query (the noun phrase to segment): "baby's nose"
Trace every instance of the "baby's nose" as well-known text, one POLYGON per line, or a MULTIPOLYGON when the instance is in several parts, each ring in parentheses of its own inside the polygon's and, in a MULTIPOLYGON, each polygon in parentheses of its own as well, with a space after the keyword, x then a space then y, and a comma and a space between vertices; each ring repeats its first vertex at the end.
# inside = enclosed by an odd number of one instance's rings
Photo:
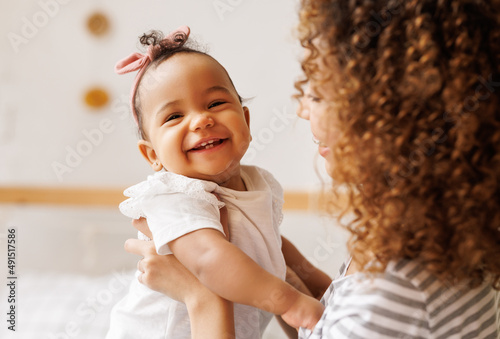
POLYGON ((202 114, 198 114, 193 118, 192 123, 192 128, 193 130, 197 130, 206 128, 211 127, 214 125, 214 121, 210 115, 205 113, 200 113, 202 114))

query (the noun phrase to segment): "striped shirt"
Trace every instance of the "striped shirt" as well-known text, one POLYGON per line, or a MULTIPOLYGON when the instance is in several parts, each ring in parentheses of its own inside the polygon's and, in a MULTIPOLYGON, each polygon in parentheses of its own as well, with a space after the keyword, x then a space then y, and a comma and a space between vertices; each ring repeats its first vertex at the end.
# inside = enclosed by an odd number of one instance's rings
POLYGON ((485 283, 477 288, 471 289, 465 284, 446 286, 416 262, 404 260, 396 263, 390 263, 384 273, 370 278, 362 273, 345 276, 349 262, 342 265, 338 276, 332 283, 321 301, 326 306, 323 315, 313 331, 301 329, 298 336, 303 339, 336 338, 372 339, 379 338, 429 339, 449 339, 464 338, 500 339, 499 293, 494 291, 490 284, 485 283))

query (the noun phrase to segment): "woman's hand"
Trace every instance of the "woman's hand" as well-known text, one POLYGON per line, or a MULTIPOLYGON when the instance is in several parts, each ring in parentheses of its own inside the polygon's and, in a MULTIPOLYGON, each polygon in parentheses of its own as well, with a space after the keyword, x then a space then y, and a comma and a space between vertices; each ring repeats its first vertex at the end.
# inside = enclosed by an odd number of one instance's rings
MULTIPOLYGON (((191 330, 192 338, 235 339, 233 304, 210 291, 188 270, 172 255, 163 256, 157 254, 153 242, 134 239, 129 239, 125 244, 125 250, 131 253, 143 256, 143 259, 139 260, 137 267, 141 273, 138 278, 140 282, 152 289, 186 304, 191 324, 191 330)), ((153 236, 144 217, 132 222, 133 226, 143 234, 153 240, 153 236)), ((229 241, 229 234, 227 208, 223 207, 220 211, 220 220, 227 240, 229 241)))
POLYGON ((198 288, 204 288, 194 276, 172 255, 157 255, 153 241, 145 241, 134 239, 128 239, 125 244, 125 249, 127 252, 139 255, 143 257, 138 263, 137 268, 141 273, 138 278, 140 282, 152 289, 168 296, 174 299, 185 303, 191 292, 196 292, 198 288))
MULTIPOLYGON (((214 294, 203 285, 172 255, 158 255, 152 241, 145 241, 134 239, 128 239, 125 244, 125 251, 142 256, 137 265, 140 272, 139 281, 150 288, 186 304, 191 322, 192 338, 234 338, 234 320, 232 303, 214 294)), ((136 224, 141 227, 148 224, 144 221, 136 224)))

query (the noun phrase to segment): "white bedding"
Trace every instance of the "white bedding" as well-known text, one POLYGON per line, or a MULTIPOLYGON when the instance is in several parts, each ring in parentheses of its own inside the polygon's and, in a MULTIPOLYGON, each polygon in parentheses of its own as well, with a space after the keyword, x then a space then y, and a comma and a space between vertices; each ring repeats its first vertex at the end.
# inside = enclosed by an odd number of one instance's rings
MULTIPOLYGON (((99 339, 104 338, 108 328, 111 307, 127 292, 131 279, 134 279, 134 271, 113 272, 108 274, 94 277, 82 275, 55 273, 46 273, 33 271, 18 276, 18 283, 16 311, 16 333, 7 330, 7 323, 3 320, 0 332, 0 338, 5 339, 99 339)), ((274 318, 264 333, 263 339, 277 339, 286 338, 274 318)), ((7 302, 5 284, 2 284, 0 303, 1 307, 0 311, 7 310, 7 302)))
MULTIPOLYGON (((104 338, 108 326, 110 309, 126 292, 133 275, 133 271, 116 272, 96 277, 55 273, 34 272, 19 274, 17 281, 16 326, 16 333, 6 329, 8 324, 3 320, 0 338, 45 339, 63 339, 70 338, 95 339, 104 338)), ((8 306, 6 294, 5 284, 2 284, 1 311, 7 310, 8 306)))
MULTIPOLYGON (((109 313, 113 305, 127 292, 129 283, 133 276, 138 257, 125 252, 122 247, 125 240, 136 236, 136 231, 117 209, 96 209, 80 208, 67 208, 40 206, 20 206, 0 205, 0 257, 4 264, 0 265, 0 339, 97 339, 104 338, 109 322, 109 313), (7 227, 16 226, 18 234, 16 271, 17 277, 16 333, 7 330, 7 271, 5 236, 7 227), (116 267, 127 267, 127 271, 112 271, 116 267)), ((308 213, 287 211, 281 229, 282 233, 299 248, 310 261, 333 276, 345 257, 345 237, 328 219, 308 213)), ((274 320, 266 330, 262 339, 278 339, 286 337, 274 320)))

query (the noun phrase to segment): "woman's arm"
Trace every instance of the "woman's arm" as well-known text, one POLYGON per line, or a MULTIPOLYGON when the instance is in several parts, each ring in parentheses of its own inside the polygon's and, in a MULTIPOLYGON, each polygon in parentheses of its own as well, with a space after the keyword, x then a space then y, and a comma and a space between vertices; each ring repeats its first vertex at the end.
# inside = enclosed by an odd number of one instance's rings
POLYGON ((332 280, 328 275, 311 264, 298 250, 289 240, 282 236, 282 251, 287 265, 302 281, 316 299, 320 299, 330 284, 332 280))
POLYGON ((138 268, 142 273, 139 277, 139 281, 152 289, 165 294, 174 299, 186 304, 191 323, 192 338, 199 339, 211 338, 216 339, 222 338, 227 339, 235 337, 234 326, 233 307, 232 303, 216 295, 199 282, 173 255, 157 255, 153 243, 130 238, 125 244, 125 249, 129 252, 145 257, 139 261, 138 268))

